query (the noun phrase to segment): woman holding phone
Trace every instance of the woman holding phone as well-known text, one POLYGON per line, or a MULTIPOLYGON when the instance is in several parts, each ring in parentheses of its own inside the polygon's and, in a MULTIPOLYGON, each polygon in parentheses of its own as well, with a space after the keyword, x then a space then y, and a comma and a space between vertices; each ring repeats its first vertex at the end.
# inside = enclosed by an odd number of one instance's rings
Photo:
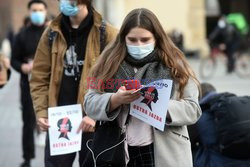
POLYGON ((144 166, 151 167, 160 167, 164 166, 179 167, 192 167, 192 162, 191 147, 188 132, 186 126, 194 123, 199 119, 201 112, 198 102, 199 90, 199 83, 194 73, 188 64, 183 54, 173 43, 166 34, 158 19, 152 12, 147 9, 142 8, 131 11, 124 20, 119 33, 115 41, 106 48, 93 68, 90 77, 102 81, 98 83, 106 85, 108 80, 112 79, 116 85, 108 89, 104 89, 100 86, 96 89, 89 89, 85 97, 84 107, 86 112, 92 119, 104 121, 117 121, 126 134, 126 139, 125 146, 127 149, 126 163, 128 167, 144 166), (146 85, 154 80, 163 79, 172 79, 174 84, 171 94, 171 98, 168 105, 167 112, 166 126, 164 132, 158 130, 134 117, 129 116, 129 104, 141 96, 140 91, 128 90, 123 86, 117 86, 117 80, 131 80, 131 78, 141 81, 141 85, 146 85), (128 123, 125 123, 128 117, 128 123))

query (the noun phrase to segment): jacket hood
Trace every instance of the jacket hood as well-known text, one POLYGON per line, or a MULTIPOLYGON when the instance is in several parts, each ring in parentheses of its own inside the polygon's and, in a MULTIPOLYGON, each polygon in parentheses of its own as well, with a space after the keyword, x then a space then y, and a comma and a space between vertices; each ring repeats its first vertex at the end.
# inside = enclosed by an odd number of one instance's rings
MULTIPOLYGON (((61 32, 60 23, 61 25, 61 20, 63 16, 64 15, 60 14, 53 20, 52 21, 49 26, 53 31, 61 32)), ((102 17, 93 7, 92 10, 93 12, 94 26, 99 27, 101 26, 102 17)))
POLYGON ((204 97, 200 100, 199 104, 202 105, 206 104, 207 103, 212 99, 218 95, 219 94, 215 92, 211 92, 209 93, 204 97))

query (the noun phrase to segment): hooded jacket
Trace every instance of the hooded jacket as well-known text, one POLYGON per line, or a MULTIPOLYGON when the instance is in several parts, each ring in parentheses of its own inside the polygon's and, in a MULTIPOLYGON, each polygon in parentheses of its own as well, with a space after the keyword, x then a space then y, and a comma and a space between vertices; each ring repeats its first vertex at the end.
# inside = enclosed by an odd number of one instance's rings
MULTIPOLYGON (((30 81, 31 93, 33 101, 35 111, 37 118, 48 118, 48 107, 52 107, 57 106, 57 104, 61 82, 63 74, 64 57, 67 49, 67 43, 62 33, 60 26, 62 15, 59 16, 53 20, 47 29, 46 29, 41 38, 36 51, 32 73, 32 76, 30 81), (51 47, 50 48, 48 36, 50 30, 57 32, 55 38, 51 47)), ((89 33, 85 53, 84 66, 81 74, 78 92, 77 103, 83 104, 84 97, 86 90, 87 86, 87 79, 90 69, 95 63, 96 60, 100 54, 100 33, 99 29, 101 25, 102 21, 101 15, 94 10, 93 13, 94 23, 89 33)), ((111 40, 115 38, 117 30, 111 26, 112 25, 107 24, 105 34, 106 39, 105 43, 108 44, 111 40)))

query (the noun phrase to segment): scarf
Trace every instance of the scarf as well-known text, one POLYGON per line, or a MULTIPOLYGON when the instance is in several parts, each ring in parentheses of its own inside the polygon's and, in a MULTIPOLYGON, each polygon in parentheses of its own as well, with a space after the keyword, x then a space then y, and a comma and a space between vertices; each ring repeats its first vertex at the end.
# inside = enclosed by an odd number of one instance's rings
MULTIPOLYGON (((126 56, 124 61, 121 64, 117 72, 114 77, 115 81, 120 80, 140 80, 142 85, 146 85, 154 81, 164 79, 172 79, 170 69, 163 64, 157 54, 157 51, 153 51, 153 52, 144 58, 140 60, 135 59, 129 55, 126 56), (137 72, 135 72, 135 67, 137 70, 137 72)), ((115 92, 118 90, 119 86, 120 83, 115 82, 115 84, 114 88, 110 91, 108 92, 115 92)))
MULTIPOLYGON (((146 85, 154 81, 160 80, 163 79, 172 79, 171 74, 170 68, 163 64, 157 54, 156 50, 144 58, 140 60, 135 59, 129 55, 127 55, 125 59, 121 64, 117 72, 113 78, 115 80, 113 88, 109 89, 105 89, 105 92, 117 92, 121 83, 115 81, 124 80, 129 80, 133 79, 141 81, 141 85, 146 85), (137 72, 135 72, 135 67, 137 70, 137 72)), ((122 113, 119 117, 118 115, 118 121, 121 127, 122 127, 127 123, 128 119, 127 117, 130 109, 130 105, 122 105, 121 107, 122 113)), ((171 93, 171 97, 173 95, 174 85, 174 83, 172 89, 171 93)))
MULTIPOLYGON (((140 60, 135 59, 129 55, 127 55, 125 59, 121 64, 117 72, 113 78, 116 81, 123 80, 129 80, 133 79, 140 80, 142 85, 146 85, 154 81, 162 79, 172 79, 171 75, 170 68, 167 67, 162 63, 157 54, 156 50, 144 58, 140 60), (137 70, 137 72, 135 72, 135 67, 137 70)), ((117 119, 119 125, 122 129, 123 133, 126 129, 126 126, 129 122, 130 114, 129 116, 130 105, 124 105, 120 106, 120 111, 121 111, 116 119, 117 119)), ((105 90, 107 92, 116 92, 119 88, 120 83, 115 81, 114 85, 113 89, 105 90)), ((125 157, 126 163, 128 162, 129 158, 127 147, 127 143, 125 139, 125 157)), ((172 94, 172 90, 171 95, 172 97, 172 94)), ((172 89, 173 90, 173 86, 172 89)))

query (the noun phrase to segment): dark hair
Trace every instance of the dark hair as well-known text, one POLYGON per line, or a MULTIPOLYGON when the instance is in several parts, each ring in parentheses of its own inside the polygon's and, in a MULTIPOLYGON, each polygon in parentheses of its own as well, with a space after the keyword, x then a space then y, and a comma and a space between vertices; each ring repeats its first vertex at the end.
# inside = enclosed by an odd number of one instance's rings
POLYGON ((63 118, 59 120, 58 119, 57 125, 59 129, 60 130, 61 130, 61 126, 63 123, 63 121, 67 121, 65 122, 64 122, 66 126, 68 123, 69 127, 69 132, 70 132, 72 128, 72 124, 69 118, 68 117, 64 117, 66 118, 63 118))
POLYGON ((47 7, 47 3, 45 1, 41 0, 32 0, 28 3, 27 8, 30 9, 32 5, 32 4, 39 3, 39 4, 43 4, 45 7, 46 9, 47 7))
POLYGON ((216 92, 216 90, 214 86, 212 84, 208 83, 201 83, 201 98, 205 97, 208 93, 212 92, 216 92))
POLYGON ((92 2, 92 0, 77 0, 77 3, 80 4, 86 4, 87 6, 91 6, 92 2))

